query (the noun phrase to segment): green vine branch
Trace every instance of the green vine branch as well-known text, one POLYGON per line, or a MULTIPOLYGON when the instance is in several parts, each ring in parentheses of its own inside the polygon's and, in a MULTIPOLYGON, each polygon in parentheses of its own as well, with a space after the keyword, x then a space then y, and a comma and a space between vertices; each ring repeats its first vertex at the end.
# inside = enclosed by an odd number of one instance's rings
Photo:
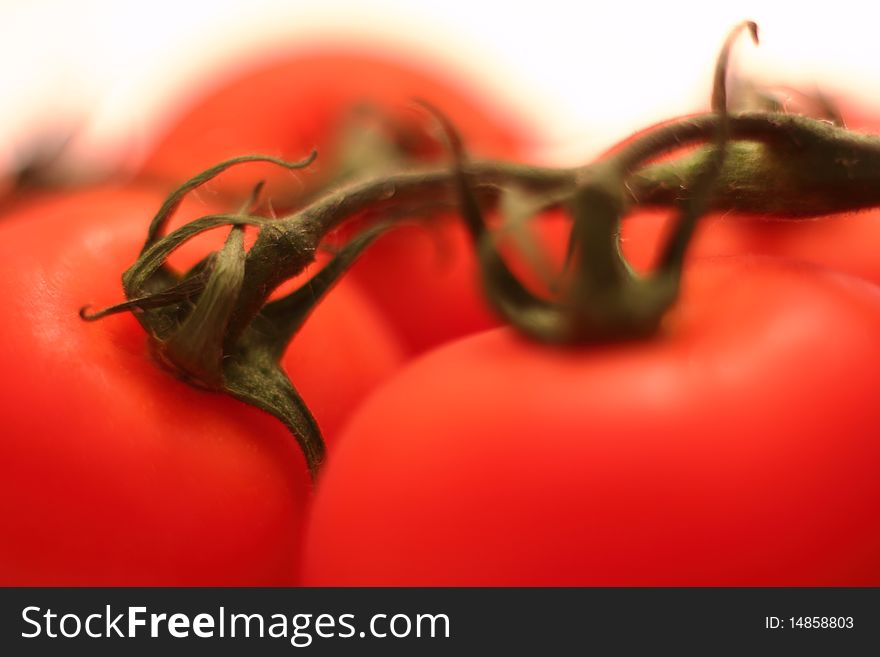
POLYGON ((539 341, 567 344, 651 336, 677 296, 687 247, 701 216, 712 209, 797 218, 880 205, 880 137, 855 133, 823 120, 768 111, 728 112, 726 79, 729 54, 737 34, 746 29, 757 42, 756 24, 747 22, 733 29, 718 58, 710 113, 672 120, 637 135, 598 161, 566 170, 470 159, 454 126, 432 107, 449 145, 449 163, 443 167, 407 162, 392 170, 387 160, 376 171, 336 177, 349 182, 309 194, 309 203, 277 219, 258 212, 260 187, 236 212, 203 216, 165 234, 170 220, 185 196, 232 167, 259 160, 292 170, 310 165, 315 153, 296 163, 255 155, 225 161, 185 182, 165 202, 150 223, 141 255, 123 275, 124 302, 96 312, 81 310, 82 318, 93 321, 117 312, 133 312, 147 332, 158 361, 192 384, 230 395, 273 414, 284 423, 299 442, 312 475, 317 473, 325 451, 318 425, 279 363, 282 352, 312 311, 355 260, 380 234, 427 208, 458 208, 470 235, 489 302, 507 323, 539 341), (553 282, 554 295, 545 298, 529 290, 504 260, 485 215, 490 210, 513 213, 517 221, 548 208, 562 208, 572 217, 565 278, 553 282), (651 205, 675 208, 679 218, 656 271, 643 276, 634 272, 619 250, 620 222, 629 211, 651 205), (274 290, 312 265, 328 234, 350 218, 368 215, 368 228, 348 241, 307 283, 282 298, 269 301, 274 290), (166 262, 171 252, 200 233, 218 228, 228 228, 226 244, 187 272, 174 272, 166 262), (245 250, 242 227, 253 226, 259 231, 253 247, 245 250))

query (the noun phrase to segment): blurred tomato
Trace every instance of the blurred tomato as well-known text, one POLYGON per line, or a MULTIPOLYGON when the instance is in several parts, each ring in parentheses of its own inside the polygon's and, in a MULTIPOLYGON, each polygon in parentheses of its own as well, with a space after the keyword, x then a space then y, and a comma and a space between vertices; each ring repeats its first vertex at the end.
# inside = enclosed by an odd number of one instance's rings
MULTIPOLYGON (((226 158, 256 152, 299 160, 316 147, 320 156, 310 173, 321 171, 334 162, 343 128, 362 111, 373 112, 378 125, 386 125, 399 141, 398 147, 415 155, 441 159, 444 153, 432 131, 432 120, 415 104, 416 100, 426 101, 441 109, 457 126, 472 151, 483 156, 508 156, 518 151, 525 138, 524 129, 508 110, 502 108, 450 71, 378 53, 305 51, 268 61, 256 61, 248 68, 242 65, 234 76, 217 77, 199 89, 200 93, 188 107, 179 107, 179 116, 161 136, 142 164, 142 173, 161 176, 172 181, 182 180, 226 158)), ((253 185, 253 173, 241 171, 226 175, 218 184, 246 194, 253 185)), ((289 186, 295 176, 284 171, 280 175, 289 186)))
MULTIPOLYGON (((710 256, 722 256, 746 253, 772 255, 796 261, 819 264, 839 271, 846 272, 880 283, 880 265, 874 245, 880 242, 880 209, 873 208, 861 211, 825 215, 813 218, 786 219, 730 213, 712 213, 702 219, 690 248, 688 258, 692 260, 710 256)), ((644 270, 653 267, 659 254, 659 247, 674 224, 669 210, 650 209, 636 212, 624 222, 621 235, 621 250, 637 269, 644 270)))

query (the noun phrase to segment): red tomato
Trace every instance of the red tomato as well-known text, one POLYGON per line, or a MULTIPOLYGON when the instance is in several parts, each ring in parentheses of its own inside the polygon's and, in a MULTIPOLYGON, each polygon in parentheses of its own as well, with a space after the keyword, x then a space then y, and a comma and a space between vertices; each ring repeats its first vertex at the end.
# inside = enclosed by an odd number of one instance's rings
MULTIPOLYGON (((0 282, 4 316, 0 326, 0 354, 6 373, 0 386, 3 403, 3 439, 0 443, 0 509, 4 537, 0 544, 0 585, 278 585, 295 583, 295 569, 310 486, 303 458, 294 440, 276 419, 223 395, 197 390, 175 379, 149 358, 144 331, 130 314, 112 316, 91 324, 78 318, 80 306, 109 304, 121 300, 120 273, 132 263, 144 239, 146 223, 163 199, 158 193, 125 189, 101 189, 23 203, 0 224, 0 250, 6 271, 0 282)), ((342 285, 316 313, 284 361, 330 439, 357 400, 396 364, 399 353, 387 329, 358 291, 342 285)))
MULTIPOLYGON (((251 67, 213 83, 213 89, 196 98, 190 107, 181 109, 180 116, 160 138, 141 166, 142 172, 175 181, 185 179, 223 159, 256 152, 299 160, 316 147, 320 156, 309 174, 329 165, 342 128, 358 105, 367 104, 386 114, 389 120, 402 123, 415 151, 441 161, 446 154, 432 128, 434 122, 413 102, 418 99, 434 104, 452 120, 471 149, 484 156, 508 156, 523 146, 522 128, 512 116, 448 73, 426 64, 418 65, 367 52, 318 51, 293 53, 271 61, 256 61, 251 67)), ((227 189, 234 188, 246 195, 254 185, 251 174, 231 172, 215 183, 227 189)), ((281 173, 287 184, 296 179, 287 172, 281 173)))
POLYGON ((880 362, 880 289, 863 281, 822 270, 763 259, 729 259, 691 267, 682 296, 656 339, 577 350, 556 349, 528 342, 506 329, 486 332, 437 349, 403 369, 361 406, 324 469, 310 516, 303 570, 306 585, 879 585, 880 581, 880 484, 876 472, 880 456, 880 408, 874 383, 880 362))
MULTIPOLYGON (((875 246, 880 238, 880 207, 867 210, 800 219, 784 219, 728 213, 713 213, 702 219, 689 250, 689 259, 713 256, 723 256, 747 253, 779 256, 792 260, 819 264, 880 283, 880 261, 877 257, 875 246)), ((659 253, 659 248, 674 223, 671 210, 642 210, 624 221, 621 236, 621 249, 635 268, 642 270, 653 268, 659 253)))
MULTIPOLYGON (((298 52, 225 81, 190 107, 162 138, 143 164, 143 174, 179 182, 228 157, 255 152, 300 159, 316 147, 320 156, 309 169, 294 174, 256 164, 238 168, 206 186, 206 195, 213 190, 231 190, 244 199, 257 179, 268 178, 267 196, 283 198, 333 171, 341 128, 357 104, 369 103, 404 128, 417 161, 429 160, 441 165, 449 160, 436 129, 436 120, 414 104, 413 99, 427 100, 446 114, 461 133, 470 153, 482 157, 509 157, 522 150, 527 133, 511 115, 446 72, 361 52, 298 52)), ((415 352, 453 337, 496 325, 476 286, 477 275, 471 248, 458 221, 448 217, 432 219, 422 227, 410 226, 396 230, 376 242, 358 261, 350 275, 392 322, 404 343, 415 352)))

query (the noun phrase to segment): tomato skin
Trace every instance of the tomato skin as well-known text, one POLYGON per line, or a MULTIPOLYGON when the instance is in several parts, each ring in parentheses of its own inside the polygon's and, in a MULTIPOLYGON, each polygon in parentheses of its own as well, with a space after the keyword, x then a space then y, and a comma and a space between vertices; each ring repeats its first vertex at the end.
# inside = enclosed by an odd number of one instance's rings
POLYGON ((880 581, 880 527, 877 523, 880 409, 873 384, 880 359, 880 290, 864 282, 820 270, 761 259, 731 259, 695 266, 687 272, 685 293, 656 340, 578 350, 558 350, 528 342, 507 330, 492 330, 437 349, 406 367, 362 405, 323 471, 310 516, 302 578, 306 585, 661 585, 877 585, 880 581))
MULTIPOLYGON (((728 213, 714 213, 702 218, 688 253, 689 259, 742 254, 770 255, 800 262, 817 264, 880 283, 880 266, 874 246, 880 239, 880 209, 873 208, 861 211, 827 215, 814 218, 786 219, 728 213)), ((637 270, 648 270, 654 267, 662 244, 675 221, 670 210, 641 210, 623 222, 621 240, 622 251, 637 270)))
POLYGON ((394 328, 399 339, 411 356, 461 336, 498 326, 500 322, 486 301, 480 284, 478 267, 470 240, 458 217, 443 216, 432 219, 430 225, 399 227, 377 240, 353 267, 349 274, 350 278, 382 312, 394 328))
MULTIPOLYGON (((423 143, 417 161, 429 161, 440 167, 449 160, 435 120, 413 100, 425 100, 441 110, 456 125, 471 156, 509 159, 524 150, 529 133, 513 115, 443 70, 367 52, 317 50, 291 53, 272 62, 257 63, 249 70, 222 82, 188 108, 158 142, 141 166, 141 175, 179 182, 226 158, 256 151, 298 160, 317 147, 319 157, 308 169, 292 173, 254 164, 229 171, 205 187, 205 195, 221 190, 245 198, 257 179, 268 179, 265 195, 280 201, 332 172, 342 124, 359 102, 371 104, 392 121, 402 122, 423 143)), ((498 324, 484 301, 477 283, 477 269, 469 242, 456 214, 428 218, 422 226, 404 226, 381 238, 358 260, 347 277, 356 283, 389 320, 407 350, 414 354, 453 338, 498 324)))
MULTIPOLYGON (((452 121, 472 152, 487 157, 509 156, 521 150, 526 136, 521 122, 439 67, 413 58, 405 64, 403 59, 363 50, 337 48, 295 51, 272 60, 259 60, 240 66, 235 75, 214 78, 209 89, 205 84, 188 107, 183 108, 140 165, 140 174, 174 181, 183 180, 224 159, 250 153, 264 153, 298 160, 317 148, 318 160, 306 170, 296 175, 267 166, 268 177, 290 189, 300 175, 304 180, 332 165, 342 126, 360 104, 374 107, 390 121, 402 122, 417 142, 413 150, 441 163, 445 158, 445 150, 436 130, 435 122, 415 101, 425 101, 439 108, 452 121)), ((255 176, 244 170, 223 175, 212 187, 235 190, 246 196, 253 187, 255 176)), ((266 191, 271 195, 280 189, 270 184, 266 191)))
MULTIPOLYGON (((0 392, 4 407, 0 509, 5 534, 0 544, 0 585, 294 585, 304 514, 312 489, 299 447, 278 420, 229 397, 192 388, 159 367, 149 356, 145 332, 128 312, 87 324, 77 314, 87 302, 99 307, 122 299, 120 273, 133 262, 143 241, 146 223, 163 199, 157 192, 107 188, 46 198, 23 205, 0 223, 0 255, 5 266, 0 291, 5 298, 0 333, 0 356, 5 366, 0 392)), ((342 286, 333 302, 317 311, 305 338, 285 355, 294 379, 332 440, 345 415, 369 387, 395 367, 400 353, 383 323, 356 291, 342 286)))

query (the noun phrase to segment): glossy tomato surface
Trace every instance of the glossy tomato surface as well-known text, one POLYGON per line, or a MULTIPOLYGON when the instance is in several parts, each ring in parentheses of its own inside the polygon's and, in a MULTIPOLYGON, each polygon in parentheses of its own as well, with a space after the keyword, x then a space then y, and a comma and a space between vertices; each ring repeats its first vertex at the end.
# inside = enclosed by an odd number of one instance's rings
MULTIPOLYGON (((302 456, 293 438, 274 418, 225 396, 192 388, 171 376, 151 360, 144 331, 129 313, 90 323, 81 320, 77 310, 87 303, 99 307, 122 300, 120 273, 132 263, 142 245, 146 224, 163 199, 153 191, 106 188, 31 200, 0 220, 0 250, 4 267, 0 291, 5 299, 0 324, 0 348, 5 374, 0 385, 3 408, 3 438, 0 442, 0 516, 4 525, 0 551, 0 584, 9 585, 293 585, 304 514, 311 489, 302 456)), ((360 396, 395 366, 400 353, 386 327, 356 290, 343 287, 312 318, 302 340, 284 356, 289 371, 331 439, 360 396)))
MULTIPOLYGON (((316 147, 319 157, 308 169, 292 173, 261 165, 247 165, 226 173, 205 187, 204 193, 244 198, 258 179, 269 180, 265 193, 277 209, 297 202, 297 195, 334 179, 341 155, 364 130, 372 130, 405 154, 409 167, 424 165, 442 166, 450 161, 435 118, 414 101, 426 101, 443 112, 458 129, 471 156, 510 159, 525 149, 529 134, 522 121, 455 72, 419 60, 368 52, 315 50, 289 54, 270 62, 255 62, 252 67, 242 65, 236 74, 217 79, 212 87, 183 108, 143 163, 141 175, 175 184, 224 159, 257 152, 299 160, 316 147), (360 106, 370 108, 361 120, 354 120, 360 106)), ((395 230, 374 243, 349 274, 390 321, 406 347, 414 353, 454 337, 497 325, 479 293, 475 263, 466 236, 456 217, 448 213, 395 230)), ((400 223, 412 224, 418 216, 398 216, 400 223)))
MULTIPOLYGON (((880 242, 880 209, 872 208, 860 211, 825 215, 813 218, 790 219, 734 213, 711 213, 701 220, 687 256, 691 260, 707 257, 746 254, 771 255, 798 262, 818 264, 880 283, 880 264, 874 246, 880 242)), ((646 209, 635 213, 624 221, 621 236, 621 250, 638 270, 648 270, 654 267, 662 244, 675 223, 670 210, 646 209)))
POLYGON ((505 329, 486 332, 437 349, 406 367, 361 406, 323 472, 310 518, 304 564, 305 585, 699 585, 880 585, 880 486, 875 471, 880 458, 880 413, 874 381, 880 361, 880 290, 869 283, 830 272, 766 259, 744 258, 702 263, 688 269, 684 293, 655 339, 572 351, 533 344, 505 329))

